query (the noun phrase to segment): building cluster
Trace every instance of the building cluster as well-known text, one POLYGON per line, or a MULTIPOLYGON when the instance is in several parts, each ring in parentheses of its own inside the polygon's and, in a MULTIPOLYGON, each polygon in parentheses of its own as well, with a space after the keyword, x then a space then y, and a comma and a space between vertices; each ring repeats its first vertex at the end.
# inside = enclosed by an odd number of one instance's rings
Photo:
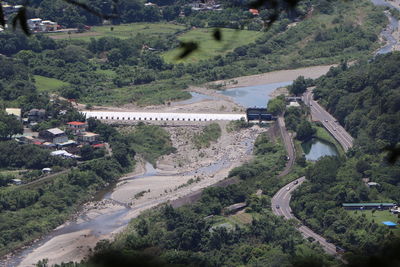
POLYGON ((33 32, 49 32, 56 31, 62 27, 56 23, 58 22, 54 22, 49 20, 43 20, 40 18, 32 18, 27 21, 29 29, 33 32))
MULTIPOLYGON (((90 145, 95 149, 104 147, 106 145, 99 141, 99 135, 88 131, 88 126, 87 122, 71 121, 61 128, 65 129, 55 128, 47 129, 39 132, 38 135, 26 134, 16 137, 17 141, 23 144, 33 144, 56 150, 51 153, 51 155, 56 156, 60 156, 66 158, 80 158, 75 154, 79 153, 80 149, 83 145, 90 145)), ((49 117, 45 109, 32 109, 28 112, 27 112, 22 119, 21 113, 21 109, 17 108, 7 108, 5 113, 14 115, 17 119, 22 121, 25 125, 32 126, 49 118, 49 117)))
MULTIPOLYGON (((59 30, 62 27, 56 23, 58 22, 54 22, 49 20, 43 20, 40 18, 31 18, 33 19, 28 19, 27 22, 29 28, 31 32, 50 32, 59 30)), ((24 6, 20 5, 11 5, 7 3, 3 3, 2 6, 4 17, 6 21, 10 15, 17 13, 24 6)), ((5 28, 9 27, 6 23, 5 28)), ((5 30, 2 27, 1 30, 5 30)))
POLYGON ((192 10, 196 11, 200 11, 217 10, 222 10, 221 5, 217 3, 213 0, 206 0, 208 1, 204 1, 192 3, 190 5, 192 9, 192 10))

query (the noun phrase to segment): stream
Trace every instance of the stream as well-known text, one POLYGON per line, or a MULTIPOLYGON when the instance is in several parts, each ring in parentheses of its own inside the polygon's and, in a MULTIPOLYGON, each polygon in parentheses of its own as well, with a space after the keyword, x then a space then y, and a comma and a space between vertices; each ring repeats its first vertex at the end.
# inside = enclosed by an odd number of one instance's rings
MULTIPOLYGON (((393 51, 394 46, 398 44, 398 42, 394 36, 393 37, 393 32, 397 30, 399 25, 399 21, 387 11, 385 11, 385 15, 389 18, 389 23, 385 29, 381 32, 381 35, 387 42, 388 43, 379 49, 378 49, 375 55, 385 54, 393 51)), ((377 6, 382 6, 396 9, 400 11, 400 8, 398 8, 383 0, 371 0, 372 3, 377 6)))

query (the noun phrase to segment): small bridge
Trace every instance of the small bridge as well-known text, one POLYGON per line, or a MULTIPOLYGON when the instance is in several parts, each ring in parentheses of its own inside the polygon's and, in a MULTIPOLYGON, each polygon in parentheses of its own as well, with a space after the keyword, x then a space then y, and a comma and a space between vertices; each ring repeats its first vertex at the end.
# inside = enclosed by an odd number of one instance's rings
POLYGON ((246 118, 246 114, 218 114, 196 113, 173 113, 151 112, 123 112, 101 111, 83 111, 82 113, 88 118, 93 118, 106 121, 119 121, 123 122, 136 121, 165 121, 163 122, 172 121, 196 122, 219 121, 217 120, 224 121, 240 120, 246 118))

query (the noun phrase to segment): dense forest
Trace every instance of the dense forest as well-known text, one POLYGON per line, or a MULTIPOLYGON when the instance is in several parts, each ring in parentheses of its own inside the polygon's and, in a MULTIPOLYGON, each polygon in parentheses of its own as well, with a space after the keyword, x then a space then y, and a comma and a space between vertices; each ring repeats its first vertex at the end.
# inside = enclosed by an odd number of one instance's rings
MULTIPOLYGON (((345 63, 336 68, 332 68, 327 74, 316 81, 315 95, 355 138, 355 147, 347 153, 348 159, 341 159, 334 157, 327 157, 320 160, 313 166, 307 169, 306 177, 308 181, 293 195, 293 206, 295 213, 313 229, 319 232, 334 242, 346 248, 349 252, 370 255, 379 250, 384 243, 393 241, 399 237, 397 231, 392 231, 383 225, 377 215, 360 212, 348 212, 341 207, 342 203, 351 202, 392 202, 397 204, 400 200, 399 188, 400 174, 400 165, 399 160, 392 165, 388 160, 388 148, 399 143, 400 111, 398 75, 400 54, 395 53, 377 57, 369 62, 360 62, 348 68, 345 63), (367 187, 365 180, 378 183, 377 187, 367 187)), ((387 210, 376 213, 390 214, 387 210)), ((398 222, 397 218, 393 216, 392 220, 398 222)))

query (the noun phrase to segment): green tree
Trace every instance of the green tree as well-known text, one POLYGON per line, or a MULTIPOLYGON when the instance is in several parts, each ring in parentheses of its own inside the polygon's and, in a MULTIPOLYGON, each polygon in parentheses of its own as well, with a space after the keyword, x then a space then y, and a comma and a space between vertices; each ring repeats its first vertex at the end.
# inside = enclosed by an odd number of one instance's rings
POLYGON ((294 79, 293 84, 288 87, 290 93, 295 95, 298 96, 302 94, 307 90, 307 86, 306 81, 304 77, 305 76, 300 76, 295 80, 294 79))
POLYGON ((11 139, 12 136, 18 134, 22 134, 23 132, 23 126, 21 122, 13 115, 6 114, 5 112, 0 112, 0 139, 2 140, 11 139))
POLYGON ((305 120, 304 120, 298 125, 297 129, 296 133, 297 133, 296 137, 298 140, 302 140, 302 141, 312 137, 316 130, 312 127, 311 123, 305 120))
POLYGON ((282 114, 285 110, 286 106, 284 98, 284 96, 282 95, 276 98, 269 100, 267 106, 267 110, 274 115, 278 115, 282 114))

